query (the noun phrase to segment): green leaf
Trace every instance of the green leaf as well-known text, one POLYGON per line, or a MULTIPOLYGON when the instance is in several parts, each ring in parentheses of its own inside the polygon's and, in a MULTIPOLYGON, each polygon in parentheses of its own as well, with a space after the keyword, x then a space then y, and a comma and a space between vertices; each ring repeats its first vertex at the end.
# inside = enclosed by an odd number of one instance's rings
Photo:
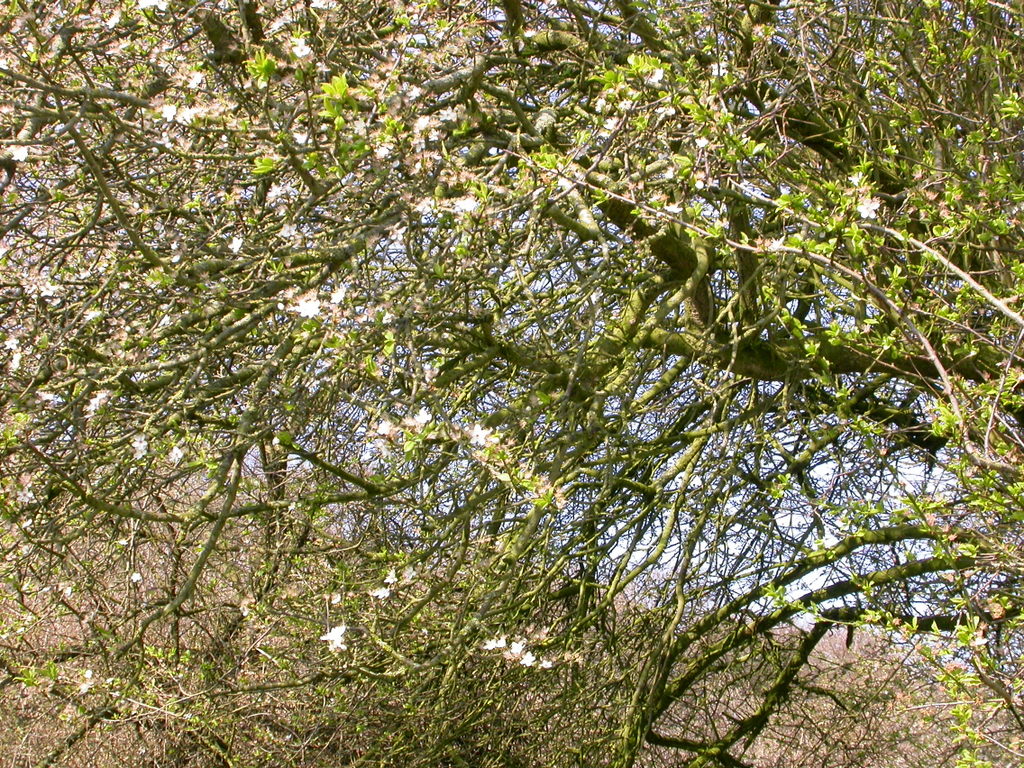
POLYGON ((279 163, 279 159, 272 157, 261 157, 255 159, 254 162, 253 173, 257 176, 261 176, 269 174, 273 172, 277 169, 279 163))
POLYGON ((263 84, 267 83, 277 70, 277 64, 275 60, 266 54, 266 52, 261 49, 256 51, 255 55, 250 59, 245 62, 248 71, 251 77, 263 84))

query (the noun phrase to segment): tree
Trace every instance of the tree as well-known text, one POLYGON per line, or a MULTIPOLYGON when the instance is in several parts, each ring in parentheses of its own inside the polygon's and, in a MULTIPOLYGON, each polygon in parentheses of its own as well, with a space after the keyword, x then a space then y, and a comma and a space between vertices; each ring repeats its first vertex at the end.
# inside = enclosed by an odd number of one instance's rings
POLYGON ((916 638, 941 668, 963 659, 958 682, 983 685, 1019 733, 1020 532, 1022 427, 1020 278, 1021 14, 987 2, 648 3, 215 2, 97 0, 66 9, 21 3, 3 18, 3 297, 4 615, 1 638, 8 712, 23 707, 25 758, 48 764, 91 749, 144 750, 152 764, 632 765, 650 744, 688 766, 757 764, 773 725, 795 714, 816 649, 836 627, 916 638), (678 708, 738 677, 748 681, 746 701, 703 722, 679 721, 678 708), (34 745, 28 735, 47 711, 66 715, 66 729, 34 745))

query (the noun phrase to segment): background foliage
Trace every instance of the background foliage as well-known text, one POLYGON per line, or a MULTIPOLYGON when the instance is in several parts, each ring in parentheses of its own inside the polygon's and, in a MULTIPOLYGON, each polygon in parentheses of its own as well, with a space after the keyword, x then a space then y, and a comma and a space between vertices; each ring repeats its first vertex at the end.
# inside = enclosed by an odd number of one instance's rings
POLYGON ((4 144, 0 273, 3 588, 0 592, 0 709, 12 764, 102 765, 130 753, 139 765, 868 765, 901 744, 904 765, 1000 765, 1021 758, 1021 365, 1022 43, 1021 14, 1000 2, 464 2, 11 2, 0 18, 0 140, 4 144))

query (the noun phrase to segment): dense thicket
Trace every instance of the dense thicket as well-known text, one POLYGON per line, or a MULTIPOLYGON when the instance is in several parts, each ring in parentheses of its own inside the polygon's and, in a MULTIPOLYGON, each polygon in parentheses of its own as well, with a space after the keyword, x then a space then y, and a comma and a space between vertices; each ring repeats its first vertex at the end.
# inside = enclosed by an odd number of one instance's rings
POLYGON ((104 0, 14 3, 0 17, 0 141, 4 145, 0 267, 3 586, 0 595, 0 719, 16 763, 102 765, 128 753, 138 765, 777 765, 864 765, 902 741, 907 765, 1010 759, 1021 751, 1020 641, 1024 319, 1020 313, 1024 45, 1021 13, 999 2, 716 2, 420 2, 104 0))

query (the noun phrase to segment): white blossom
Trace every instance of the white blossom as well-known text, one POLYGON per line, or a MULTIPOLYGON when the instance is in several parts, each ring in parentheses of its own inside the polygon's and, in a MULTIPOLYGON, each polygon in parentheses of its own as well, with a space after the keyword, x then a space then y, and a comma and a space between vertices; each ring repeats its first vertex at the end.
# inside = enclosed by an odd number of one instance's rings
POLYGON ((91 669, 86 669, 83 674, 84 680, 79 687, 79 693, 83 694, 88 692, 93 687, 94 683, 93 677, 94 673, 91 669))
POLYGON ((46 298, 51 298, 57 296, 61 291, 61 286, 57 285, 50 281, 46 281, 38 287, 38 296, 46 298))
POLYGON ((463 197, 453 201, 453 210, 458 213, 469 213, 479 209, 479 201, 472 197, 463 197))
POLYGON ((175 445, 168 454, 168 460, 175 464, 179 463, 186 454, 180 446, 175 445))
POLYGON ((327 642, 331 650, 338 651, 342 651, 347 650, 347 645, 344 641, 344 637, 347 631, 347 626, 343 623, 332 628, 318 639, 327 642))
POLYGON ((108 390, 99 390, 89 401, 86 406, 85 411, 86 416, 92 416, 105 404, 109 401, 112 393, 108 390))
POLYGON ((507 644, 507 638, 503 636, 501 637, 493 638, 485 641, 481 647, 484 650, 493 650, 505 648, 507 644))
POLYGON ((862 197, 857 207, 857 211, 860 217, 866 219, 876 219, 877 211, 881 204, 880 200, 870 197, 862 197))
POLYGON ((370 591, 369 595, 377 599, 384 600, 391 596, 392 591, 389 587, 385 586, 370 591))
POLYGON ((138 0, 138 6, 141 11, 150 8, 156 8, 159 10, 163 11, 167 10, 168 4, 167 0, 138 0))
POLYGON ((657 86, 663 81, 665 73, 664 68, 657 68, 646 77, 645 80, 646 84, 653 86, 657 86))
POLYGON ((10 158, 16 161, 23 161, 27 159, 29 152, 29 147, 22 145, 9 146, 9 150, 10 158))
POLYGON ((273 183, 267 191, 267 201, 273 203, 280 199, 290 197, 294 195, 296 191, 294 187, 290 184, 273 183))
POLYGON ((291 42, 291 53, 297 58, 305 58, 311 55, 313 51, 308 45, 304 37, 294 37, 291 42))
POLYGON ((387 575, 384 579, 384 584, 389 586, 394 584, 398 582, 398 577, 396 569, 391 569, 387 575))
POLYGON ((434 120, 431 116, 424 115, 417 118, 414 122, 412 128, 414 133, 419 134, 423 133, 433 126, 434 120))
POLYGON ((455 122, 459 120, 459 115, 457 111, 449 106, 437 112, 437 118, 442 122, 455 122))
POLYGON ((135 459, 141 459, 147 455, 149 447, 148 441, 144 434, 140 433, 133 438, 131 445, 133 450, 133 455, 135 459))
POLYGON ((553 662, 549 659, 544 659, 540 661, 538 666, 542 669, 549 669, 553 667, 553 662))
POLYGON ((36 397, 43 403, 51 407, 55 407, 61 403, 61 398, 57 394, 46 391, 40 391, 36 393, 36 397))
POLYGON ((228 247, 231 252, 236 254, 239 253, 244 244, 244 240, 240 236, 235 236, 229 243, 228 247))
POLYGON ((195 107, 185 106, 178 108, 174 116, 173 121, 183 125, 189 125, 199 113, 199 109, 195 107))
POLYGON ((294 304, 289 307, 289 311, 297 314, 301 317, 305 317, 310 318, 315 317, 320 313, 321 307, 321 302, 314 294, 307 294, 300 297, 294 304))
POLYGON ((519 660, 520 664, 527 667, 533 666, 537 660, 535 656, 532 652, 526 651, 519 660))
POLYGON ((143 576, 138 572, 133 572, 130 577, 130 581, 134 584, 139 584, 143 581, 143 576))
POLYGON ((484 447, 492 440, 493 430, 486 428, 479 424, 475 424, 471 428, 468 433, 471 444, 477 447, 484 447))

